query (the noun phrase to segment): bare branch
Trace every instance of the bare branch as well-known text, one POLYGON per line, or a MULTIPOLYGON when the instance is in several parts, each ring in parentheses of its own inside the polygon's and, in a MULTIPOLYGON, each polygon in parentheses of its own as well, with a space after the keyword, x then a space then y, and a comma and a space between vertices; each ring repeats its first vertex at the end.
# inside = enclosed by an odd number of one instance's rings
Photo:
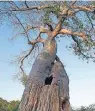
POLYGON ((41 38, 40 34, 42 33, 39 33, 38 37, 34 40, 31 41, 27 44, 30 44, 35 45, 35 44, 40 42, 43 43, 45 42, 45 40, 41 38))
POLYGON ((37 6, 26 8, 13 9, 7 10, 1 10, 4 11, 30 11, 36 9, 36 10, 40 10, 51 7, 48 5, 44 5, 46 6, 37 6))
POLYGON ((18 17, 15 15, 16 18, 22 27, 26 35, 28 42, 30 42, 29 37, 25 28, 18 17))
POLYGON ((19 8, 15 3, 14 1, 9 1, 10 5, 11 3, 13 7, 13 4, 18 10, 19 8))
POLYGON ((70 7, 71 6, 73 6, 77 1, 78 0, 75 0, 71 1, 70 7))
POLYGON ((40 26, 40 33, 48 33, 49 30, 46 28, 42 26, 40 26))
POLYGON ((77 9, 79 11, 85 11, 92 12, 95 8, 95 6, 92 5, 88 6, 76 6, 74 5, 70 7, 73 9, 77 9))
POLYGON ((79 36, 83 38, 83 39, 87 39, 85 38, 87 37, 85 33, 81 32, 74 32, 70 30, 66 29, 61 29, 59 33, 60 34, 66 34, 70 35, 79 36))
POLYGON ((26 29, 25 27, 26 32, 27 32, 33 29, 40 29, 40 27, 38 26, 33 26, 27 25, 26 29))
POLYGON ((22 60, 21 59, 21 63, 20 68, 23 73, 24 75, 25 73, 25 72, 23 68, 23 63, 26 58, 31 54, 34 48, 34 45, 33 45, 28 54, 24 56, 22 60))
POLYGON ((27 1, 25 1, 25 4, 28 9, 29 7, 27 3, 27 1))
POLYGON ((26 29, 25 27, 26 32, 27 32, 33 29, 36 29, 40 30, 40 33, 48 33, 50 31, 48 29, 42 26, 38 27, 40 26, 33 26, 27 25, 26 29))
POLYGON ((23 63, 26 58, 31 54, 34 49, 36 44, 40 42, 44 44, 45 40, 41 38, 40 34, 42 33, 39 33, 38 37, 34 40, 28 42, 30 43, 27 43, 32 45, 32 47, 27 55, 25 55, 21 61, 21 63, 20 68, 23 73, 25 73, 23 67, 23 63))

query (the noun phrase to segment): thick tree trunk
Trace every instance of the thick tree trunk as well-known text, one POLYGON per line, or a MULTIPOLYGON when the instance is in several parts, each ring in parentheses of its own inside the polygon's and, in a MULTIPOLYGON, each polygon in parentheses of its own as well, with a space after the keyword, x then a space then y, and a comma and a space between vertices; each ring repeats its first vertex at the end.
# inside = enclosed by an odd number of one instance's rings
MULTIPOLYGON (((41 52, 37 57, 34 63, 28 79, 24 92, 22 98, 19 108, 19 111, 70 111, 69 96, 69 83, 68 76, 67 76, 63 66, 61 62, 59 61, 53 62, 55 61, 56 53, 56 41, 51 39, 47 39, 44 46, 43 50, 41 52), (50 84, 52 85, 44 84, 47 82, 45 82, 47 77, 49 78, 49 76, 53 77, 53 78, 50 84), (51 64, 54 63, 54 65, 51 64)), ((50 79, 48 79, 47 78, 48 82, 50 82, 50 79)))

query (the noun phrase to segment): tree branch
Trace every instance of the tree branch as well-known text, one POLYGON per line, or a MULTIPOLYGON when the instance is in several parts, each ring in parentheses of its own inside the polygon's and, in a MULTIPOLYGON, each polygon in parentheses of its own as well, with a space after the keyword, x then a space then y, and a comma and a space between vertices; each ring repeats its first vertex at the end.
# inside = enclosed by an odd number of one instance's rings
POLYGON ((59 21, 54 30, 52 33, 52 38, 56 37, 60 30, 61 30, 62 26, 62 24, 69 14, 68 11, 69 13, 69 8, 66 8, 64 11, 64 12, 59 19, 59 21))
POLYGON ((95 8, 95 6, 94 5, 86 6, 76 6, 74 5, 70 7, 73 9, 77 9, 79 11, 85 11, 92 12, 95 8))
POLYGON ((27 1, 25 1, 25 4, 28 9, 29 7, 27 3, 27 1))
POLYGON ((40 26, 40 33, 48 33, 50 31, 48 29, 42 26, 40 26))
POLYGON ((36 10, 40 10, 51 7, 48 5, 44 6, 37 6, 31 7, 27 8, 29 7, 25 8, 14 9, 6 10, 1 10, 4 11, 30 11, 36 9, 36 10))
POLYGON ((23 63, 26 58, 31 54, 34 49, 36 44, 40 42, 44 44, 45 40, 41 38, 40 34, 41 34, 40 32, 38 36, 35 40, 29 41, 31 42, 27 43, 32 45, 32 47, 29 52, 29 53, 25 55, 21 61, 21 63, 20 68, 23 73, 25 73, 23 67, 23 63))
POLYGON ((78 49, 79 47, 78 51, 81 55, 87 59, 89 58, 93 58, 94 60, 95 57, 92 57, 91 55, 91 57, 87 55, 85 55, 82 51, 82 50, 78 41, 77 41, 75 36, 71 35, 71 36, 73 40, 77 45, 78 49))
POLYGON ((81 32, 74 32, 70 30, 66 29, 61 29, 59 33, 60 34, 66 34, 70 35, 79 36, 83 38, 83 39, 87 39, 85 38, 87 37, 85 33, 81 32))
POLYGON ((35 40, 30 41, 28 44, 35 45, 35 44, 40 42, 43 43, 45 42, 45 40, 41 38, 40 34, 41 36, 41 31, 38 36, 35 40))
POLYGON ((24 75, 25 73, 25 72, 23 68, 23 63, 26 58, 31 54, 34 48, 34 45, 33 45, 28 54, 24 56, 22 60, 21 61, 20 68, 23 73, 24 75))
POLYGON ((57 37, 57 35, 61 29, 63 21, 66 19, 64 17, 64 20, 62 16, 59 21, 54 30, 52 33, 52 37, 53 39, 56 35, 57 37))
POLYGON ((33 26, 27 25, 27 27, 25 29, 27 33, 29 30, 35 29, 39 29, 40 31, 40 33, 47 33, 48 35, 49 30, 46 28, 42 26, 38 27, 40 26, 33 26))
POLYGON ((72 2, 71 0, 70 6, 73 6, 77 1, 78 0, 73 0, 72 2))
POLYGON ((18 10, 19 8, 15 3, 14 1, 8 1, 10 5, 11 3, 13 7, 13 4, 18 10))
POLYGON ((29 37, 25 28, 18 17, 15 15, 16 18, 22 27, 26 35, 28 42, 30 42, 30 41, 29 37))

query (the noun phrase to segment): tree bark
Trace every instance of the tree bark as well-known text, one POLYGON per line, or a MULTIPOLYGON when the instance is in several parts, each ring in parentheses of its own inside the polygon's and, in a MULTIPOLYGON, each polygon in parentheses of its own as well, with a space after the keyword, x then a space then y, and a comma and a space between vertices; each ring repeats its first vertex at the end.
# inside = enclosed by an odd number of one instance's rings
POLYGON ((57 47, 56 45, 56 41, 53 39, 48 38, 45 43, 44 47, 40 54, 39 53, 32 67, 32 71, 31 69, 28 80, 23 94, 19 108, 19 111, 70 111, 69 96, 69 80, 64 68, 61 62, 60 61, 56 61, 55 63, 56 51, 57 47), (53 78, 51 82, 51 85, 45 85, 45 79, 51 75, 53 78), (54 63, 54 65, 51 64, 54 63))

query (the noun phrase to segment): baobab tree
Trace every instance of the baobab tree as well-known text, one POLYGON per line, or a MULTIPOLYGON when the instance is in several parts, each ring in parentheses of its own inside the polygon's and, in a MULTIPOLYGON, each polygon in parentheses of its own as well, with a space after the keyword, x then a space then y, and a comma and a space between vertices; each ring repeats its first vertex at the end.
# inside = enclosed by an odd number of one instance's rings
POLYGON ((40 51, 35 59, 35 60, 25 85, 25 89, 23 94, 19 108, 19 111, 70 111, 69 94, 69 80, 68 75, 67 75, 63 64, 60 60, 56 53, 58 48, 57 46, 56 39, 62 37, 68 37, 71 42, 71 46, 68 48, 72 48, 74 52, 74 54, 78 55, 79 57, 87 60, 92 59, 94 62, 95 58, 95 52, 94 54, 95 43, 94 39, 95 40, 94 36, 95 30, 95 6, 93 2, 87 1, 46 1, 38 1, 29 1, 21 1, 17 2, 9 1, 7 2, 0 2, 0 11, 1 23, 5 18, 9 20, 12 25, 16 28, 18 33, 15 37, 19 36, 20 35, 25 36, 26 39, 28 43, 31 47, 29 51, 26 55, 20 56, 18 60, 20 64, 21 73, 22 73, 25 78, 26 78, 25 72, 23 67, 24 61, 26 58, 30 56, 34 52, 37 47, 41 47, 41 51, 40 51), (35 38, 34 36, 33 38, 35 30, 36 32, 35 38))

